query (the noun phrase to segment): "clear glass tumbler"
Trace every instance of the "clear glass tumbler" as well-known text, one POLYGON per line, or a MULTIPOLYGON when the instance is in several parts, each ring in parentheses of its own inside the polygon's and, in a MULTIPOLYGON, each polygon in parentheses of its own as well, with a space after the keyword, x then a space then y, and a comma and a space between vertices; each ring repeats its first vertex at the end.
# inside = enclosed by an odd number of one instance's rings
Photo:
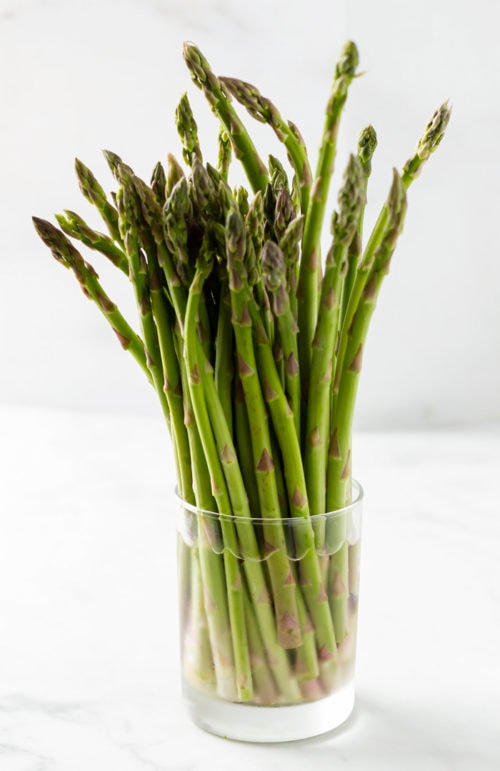
POLYGON ((351 713, 354 703, 354 675, 357 629, 362 487, 354 482, 352 504, 335 512, 304 518, 241 518, 202 510, 179 499, 178 537, 180 636, 183 690, 189 712, 195 724, 212 733, 237 740, 260 742, 291 741, 320 734, 339 726, 351 713))

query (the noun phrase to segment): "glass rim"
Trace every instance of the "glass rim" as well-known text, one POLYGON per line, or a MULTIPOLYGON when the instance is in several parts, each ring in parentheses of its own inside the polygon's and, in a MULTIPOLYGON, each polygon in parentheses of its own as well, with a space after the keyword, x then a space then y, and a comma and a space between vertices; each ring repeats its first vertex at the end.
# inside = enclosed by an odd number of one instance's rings
POLYGON ((210 517, 219 520, 225 520, 233 522, 237 521, 241 523, 245 521, 270 524, 297 523, 305 521, 312 522, 319 521, 328 518, 339 517, 353 511, 360 506, 364 498, 364 492, 362 486, 357 480, 353 479, 352 484, 353 499, 351 503, 341 508, 319 514, 305 516, 283 517, 245 517, 235 514, 226 514, 202 508, 185 500, 179 493, 177 485, 175 487, 174 494, 179 504, 186 510, 194 514, 210 517))

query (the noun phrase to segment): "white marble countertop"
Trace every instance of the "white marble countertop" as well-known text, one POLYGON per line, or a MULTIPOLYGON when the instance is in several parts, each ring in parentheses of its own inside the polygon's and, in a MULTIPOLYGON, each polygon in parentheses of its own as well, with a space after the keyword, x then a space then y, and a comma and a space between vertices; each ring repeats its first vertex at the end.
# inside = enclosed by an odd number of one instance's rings
POLYGON ((182 707, 177 660, 173 476, 167 438, 160 420, 63 412, 2 406, 0 410, 0 629, 0 768, 4 771, 181 771, 207 769, 303 769, 305 762, 315 769, 343 768, 359 771, 490 771, 500 768, 499 563, 498 557, 499 511, 495 482, 500 464, 500 430, 356 435, 356 473, 364 483, 366 497, 356 712, 343 728, 317 739, 285 745, 245 745, 216 738, 193 727, 182 707))

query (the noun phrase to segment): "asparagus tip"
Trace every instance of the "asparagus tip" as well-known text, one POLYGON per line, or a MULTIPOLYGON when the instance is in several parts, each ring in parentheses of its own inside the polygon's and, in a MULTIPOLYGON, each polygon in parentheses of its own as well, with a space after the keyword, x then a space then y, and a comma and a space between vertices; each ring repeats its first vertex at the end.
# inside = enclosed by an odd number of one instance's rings
POLYGON ((278 244, 272 241, 266 241, 263 246, 261 256, 261 261, 266 287, 271 293, 276 292, 280 287, 284 285, 286 278, 286 266, 283 253, 278 244))
POLYGON ((434 113, 431 118, 426 127, 423 135, 420 139, 414 154, 406 163, 403 168, 403 177, 407 187, 419 174, 423 165, 440 144, 442 140, 451 115, 451 108, 449 101, 445 101, 434 113))
POLYGON ((123 163, 121 158, 117 154, 112 151, 104 149, 102 152, 113 174, 116 174, 119 168, 123 163))
POLYGON ((359 53, 357 47, 353 41, 347 41, 342 50, 341 55, 336 67, 336 78, 339 78, 343 76, 352 77, 354 76, 357 67, 359 63, 359 53))
POLYGON ((451 115, 451 105, 447 99, 435 112, 427 125, 423 135, 418 144, 417 152, 422 160, 426 160, 429 156, 439 145, 443 137, 451 115))
POLYGON ((378 143, 377 135, 374 127, 370 124, 362 130, 358 142, 358 157, 365 168, 370 163, 378 143))
POLYGON ((208 62, 198 47, 193 43, 189 41, 185 41, 183 45, 183 54, 185 62, 191 74, 193 81, 199 88, 203 88, 207 81, 212 80, 218 82, 211 70, 208 62))
POLYGON ((341 242, 348 243, 352 237, 357 224, 360 212, 366 198, 363 167, 359 159, 351 153, 348 161, 344 175, 344 180, 338 194, 339 211, 334 213, 332 219, 332 225, 331 229, 336 241, 341 242))
POLYGON ((186 91, 180 99, 175 112, 176 127, 183 146, 183 156, 187 164, 192 166, 193 158, 197 157, 202 161, 202 155, 198 137, 198 129, 186 91))
POLYGON ((32 219, 37 234, 49 249, 56 260, 68 268, 74 264, 76 259, 79 254, 72 244, 60 230, 47 220, 33 216, 32 219))
POLYGON ((389 215, 389 221, 393 222, 400 217, 400 213, 406 206, 406 189, 402 177, 396 168, 393 168, 393 177, 389 195, 387 200, 387 204, 389 215))
POLYGON ((226 248, 228 258, 242 261, 245 251, 245 228, 243 219, 237 209, 233 208, 227 213, 226 224, 226 248))

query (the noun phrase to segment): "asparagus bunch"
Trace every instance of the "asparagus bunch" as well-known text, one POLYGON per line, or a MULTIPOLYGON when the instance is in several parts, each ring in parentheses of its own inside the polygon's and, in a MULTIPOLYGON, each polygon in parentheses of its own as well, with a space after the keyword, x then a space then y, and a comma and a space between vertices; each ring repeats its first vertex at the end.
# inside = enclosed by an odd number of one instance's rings
POLYGON ((117 187, 109 197, 87 166, 77 159, 75 169, 83 195, 99 211, 106 232, 96 231, 72 210, 56 216, 60 228, 34 217, 35 228, 58 262, 73 271, 85 295, 96 304, 126 350, 131 353, 156 392, 173 443, 179 489, 194 536, 194 545, 181 544, 183 586, 188 602, 183 618, 185 676, 198 687, 209 689, 225 699, 267 704, 290 703, 321 697, 342 683, 351 668, 355 636, 357 544, 349 544, 345 513, 329 521, 320 515, 349 506, 352 498, 352 424, 357 386, 370 318, 404 222, 407 189, 442 138, 450 115, 447 103, 438 109, 401 173, 394 169, 391 189, 374 228, 363 248, 363 225, 367 186, 377 139, 371 125, 361 132, 357 152, 349 157, 330 224, 331 244, 322 267, 320 243, 341 115, 359 61, 355 44, 347 43, 336 66, 315 175, 301 133, 251 83, 215 75, 200 50, 188 43, 183 52, 194 83, 203 91, 220 124, 217 165, 203 162, 196 123, 186 94, 181 99, 175 115, 187 170, 170 154, 165 168, 158 162, 148 184, 113 152, 104 153, 117 187), (104 289, 92 264, 79 252, 70 238, 101 254, 130 279, 137 304, 137 327, 126 320, 104 289), (273 155, 264 163, 234 106, 233 97, 257 120, 268 124, 284 146, 291 166, 288 172, 273 155), (228 173, 233 155, 242 163, 253 192, 229 186, 228 173))

